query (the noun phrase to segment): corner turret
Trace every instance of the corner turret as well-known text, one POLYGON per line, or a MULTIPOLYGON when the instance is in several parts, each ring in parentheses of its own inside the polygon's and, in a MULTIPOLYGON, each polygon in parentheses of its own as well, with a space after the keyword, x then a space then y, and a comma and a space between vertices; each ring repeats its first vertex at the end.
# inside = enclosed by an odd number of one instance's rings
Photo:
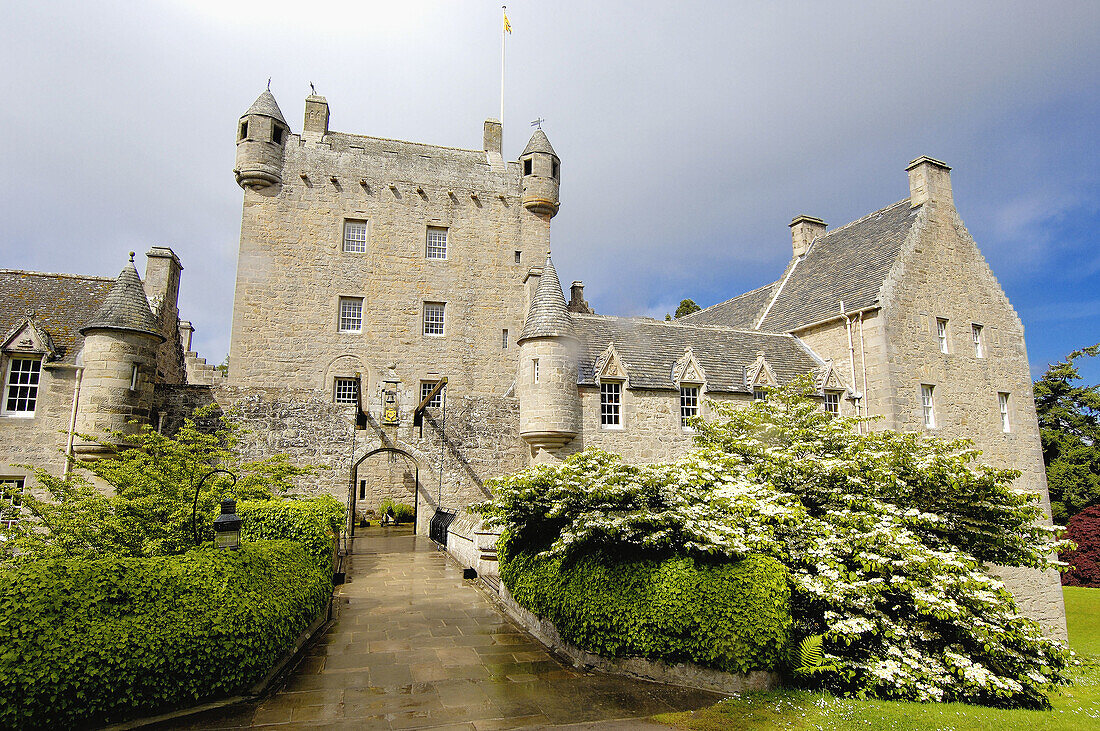
MULTIPOLYGON (((77 363, 84 367, 75 428, 76 433, 107 439, 115 439, 113 432, 135 433, 143 423, 148 423, 156 377, 157 347, 166 340, 150 308, 147 296, 133 262, 134 255, 131 251, 130 261, 121 272, 100 308, 80 330, 85 340, 77 363)), ((110 452, 111 448, 80 437, 73 450, 83 459, 92 459, 110 452)))
POLYGON ((260 189, 273 185, 281 185, 284 150, 289 128, 274 97, 268 89, 263 92, 239 120, 237 131, 237 147, 235 173, 237 183, 243 188, 260 189))
POLYGON ((522 169, 523 205, 531 212, 551 218, 556 214, 559 208, 560 161, 544 132, 539 127, 533 134, 520 157, 522 169))
POLYGON ((571 441, 580 431, 581 407, 577 383, 577 351, 579 343, 555 268, 548 254, 538 286, 527 315, 522 333, 517 342, 520 350, 516 389, 520 414, 520 436, 531 446, 533 455, 538 456, 538 450, 556 450, 571 441))

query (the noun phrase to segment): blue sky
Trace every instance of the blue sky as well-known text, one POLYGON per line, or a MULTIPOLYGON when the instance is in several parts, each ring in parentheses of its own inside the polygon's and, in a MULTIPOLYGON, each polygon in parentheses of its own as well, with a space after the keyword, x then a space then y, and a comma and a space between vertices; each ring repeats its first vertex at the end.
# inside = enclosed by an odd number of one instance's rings
MULTIPOLYGON (((686 296, 705 306, 775 279, 790 255, 788 221, 803 212, 838 226, 908 195, 904 166, 923 153, 950 163, 957 208, 1025 323, 1033 376, 1074 348, 1100 341, 1100 2, 759 3, 543 2, 516 0, 508 6, 514 32, 509 38, 505 106, 505 154, 517 157, 537 116, 562 159, 562 210, 553 222, 552 243, 562 280, 584 279, 587 297, 599 313, 662 316, 686 296)), ((478 148, 484 118, 499 115, 500 6, 493 2, 265 2, 24 3, 6 8, 0 43, 5 104, 1 105, 0 267, 115 275, 132 249, 171 245, 184 261, 182 313, 197 325, 196 345, 216 362, 227 352, 242 194, 232 179, 235 122, 272 76, 272 89, 296 132, 310 81, 329 99, 334 130, 478 148)), ((1091 382, 1100 382, 1100 363, 1084 369, 1091 382)))

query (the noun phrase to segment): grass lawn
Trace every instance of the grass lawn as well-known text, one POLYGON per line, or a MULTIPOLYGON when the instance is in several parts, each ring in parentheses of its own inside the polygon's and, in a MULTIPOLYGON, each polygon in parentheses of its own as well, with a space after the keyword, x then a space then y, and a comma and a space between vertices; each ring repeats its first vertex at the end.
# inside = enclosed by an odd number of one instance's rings
POLYGON ((678 728, 716 731, 733 728, 756 729, 985 729, 1004 731, 1017 728, 1043 730, 1100 729, 1100 589, 1069 587, 1064 589, 1070 645, 1086 661, 1072 672, 1074 683, 1052 698, 1053 711, 1002 710, 962 704, 928 704, 880 701, 859 701, 800 691, 780 691, 735 696, 700 711, 656 716, 655 720, 678 728))

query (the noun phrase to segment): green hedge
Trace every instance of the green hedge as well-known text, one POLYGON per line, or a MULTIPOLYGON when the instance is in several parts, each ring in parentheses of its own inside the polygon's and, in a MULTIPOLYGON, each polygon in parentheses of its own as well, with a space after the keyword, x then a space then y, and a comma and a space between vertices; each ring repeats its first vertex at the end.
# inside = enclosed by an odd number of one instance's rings
POLYGON ((620 560, 601 555, 589 555, 564 567, 559 559, 539 558, 528 552, 502 557, 499 574, 518 604, 554 623, 563 638, 591 652, 606 656, 637 656, 670 662, 689 661, 728 672, 775 669, 781 665, 791 623, 787 569, 771 557, 751 556, 737 563, 707 564, 682 555, 662 560, 620 560))
POLYGON ((31 562, 0 574, 0 728, 83 727, 111 722, 202 699, 232 694, 259 680, 323 610, 331 593, 331 573, 294 542, 247 542, 239 551, 219 551, 207 546, 181 556, 90 560, 58 559, 31 562))
POLYGON ((310 499, 283 499, 244 501, 237 504, 236 512, 242 520, 241 537, 242 543, 263 540, 292 540, 301 544, 309 554, 316 557, 320 563, 331 568, 333 537, 343 526, 345 519, 345 507, 328 495, 310 499))

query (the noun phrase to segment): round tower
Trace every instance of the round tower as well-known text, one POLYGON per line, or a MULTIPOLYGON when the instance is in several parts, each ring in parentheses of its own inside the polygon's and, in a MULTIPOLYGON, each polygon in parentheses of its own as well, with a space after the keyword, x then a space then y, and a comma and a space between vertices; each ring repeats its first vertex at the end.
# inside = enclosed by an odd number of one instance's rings
POLYGON ((535 130, 520 158, 522 169, 522 203, 529 211, 552 218, 557 213, 559 206, 560 161, 544 132, 540 128, 535 130))
POLYGON ((517 342, 520 350, 516 387, 520 416, 520 434, 536 455, 539 449, 552 451, 564 446, 580 432, 581 406, 577 382, 577 360, 579 340, 566 307, 566 303, 556 271, 548 255, 520 337, 517 342))
POLYGON ((282 172, 284 151, 289 128, 274 97, 269 90, 265 90, 239 120, 237 130, 235 175, 237 183, 243 188, 260 189, 282 183, 282 172))
MULTIPOLYGON (((152 404, 157 365, 157 347, 167 339, 160 332, 133 261, 135 255, 131 251, 130 261, 122 271, 101 306, 80 332, 85 339, 77 362, 83 366, 75 428, 76 433, 108 439, 117 445, 124 443, 111 432, 137 433, 142 423, 148 423, 152 404)), ((73 450, 83 459, 93 459, 111 451, 110 448, 77 436, 73 450)))

